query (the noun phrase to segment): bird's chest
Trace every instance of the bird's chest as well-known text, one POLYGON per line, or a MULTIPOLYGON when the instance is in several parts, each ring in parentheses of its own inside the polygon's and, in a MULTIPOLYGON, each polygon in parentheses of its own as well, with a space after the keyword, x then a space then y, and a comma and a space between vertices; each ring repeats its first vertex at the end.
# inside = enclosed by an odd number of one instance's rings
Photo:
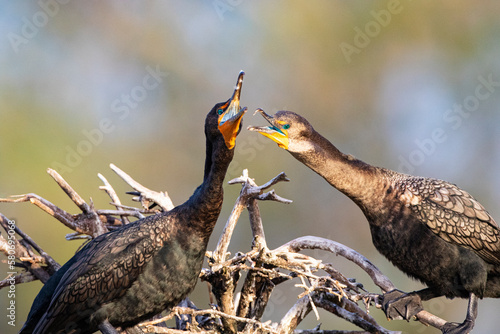
POLYGON ((203 261, 204 253, 204 249, 200 248, 188 249, 179 244, 170 244, 162 248, 146 268, 143 274, 140 278, 146 285, 150 285, 156 288, 156 292, 161 294, 164 300, 157 300, 160 304, 183 298, 193 289, 199 275, 203 261))

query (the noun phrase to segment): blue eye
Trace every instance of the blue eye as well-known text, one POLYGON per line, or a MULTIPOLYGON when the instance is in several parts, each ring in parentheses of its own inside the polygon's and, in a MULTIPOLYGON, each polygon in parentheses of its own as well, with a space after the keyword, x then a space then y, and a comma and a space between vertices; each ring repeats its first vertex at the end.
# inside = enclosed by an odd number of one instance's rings
POLYGON ((217 111, 218 115, 222 115, 223 113, 223 109, 218 109, 217 111))
POLYGON ((288 124, 284 124, 283 126, 284 127, 282 128, 286 130, 290 128, 290 125, 288 124))

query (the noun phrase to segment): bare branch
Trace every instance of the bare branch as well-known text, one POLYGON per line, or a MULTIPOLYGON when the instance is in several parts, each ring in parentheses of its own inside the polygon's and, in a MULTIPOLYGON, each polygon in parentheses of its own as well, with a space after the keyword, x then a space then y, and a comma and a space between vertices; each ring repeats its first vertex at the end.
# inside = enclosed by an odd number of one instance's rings
POLYGON ((253 198, 249 198, 247 202, 247 207, 252 231, 253 239, 252 248, 255 248, 259 249, 263 248, 267 248, 266 239, 259 207, 258 206, 257 199, 253 198))
POLYGON ((316 305, 325 309, 353 323, 371 333, 400 333, 389 331, 379 326, 374 322, 366 320, 357 313, 352 313, 330 300, 327 294, 321 293, 315 291, 310 294, 299 299, 281 320, 277 330, 282 334, 292 333, 300 323, 312 309, 311 298, 316 305))
MULTIPOLYGON (((45 261, 45 263, 49 265, 49 271, 52 273, 58 270, 61 266, 47 253, 30 237, 25 233, 16 225, 14 225, 14 229, 16 233, 32 247, 42 256, 45 261)), ((5 227, 5 223, 8 219, 0 213, 0 220, 2 221, 2 225, 5 227)), ((30 257, 30 254, 24 253, 17 258, 26 257, 30 257)))
POLYGON ((292 200, 286 199, 281 197, 276 194, 274 190, 272 190, 270 191, 265 193, 258 196, 257 199, 262 200, 269 200, 278 202, 286 204, 289 204, 293 202, 292 200))
MULTIPOLYGON (((396 332, 390 331, 380 326, 369 316, 364 312, 360 310, 362 312, 352 312, 348 310, 337 302, 333 301, 328 294, 314 292, 316 293, 311 294, 313 299, 316 304, 324 309, 333 313, 346 320, 371 333, 397 334, 401 332, 396 332)), ((350 302, 345 300, 341 300, 345 302, 350 302)), ((355 303, 351 302, 351 306, 355 303)))
MULTIPOLYGON (((295 333, 300 334, 393 333, 378 325, 368 313, 368 306, 374 302, 380 308, 380 295, 368 293, 360 286, 350 281, 330 264, 323 263, 316 258, 298 253, 304 249, 319 249, 344 257, 360 266, 384 293, 395 288, 391 281, 375 266, 359 253, 339 243, 319 237, 300 237, 272 250, 268 250, 258 200, 271 200, 283 203, 292 202, 275 194, 274 190, 263 192, 279 182, 290 181, 283 172, 259 187, 248 175, 248 170, 244 170, 241 176, 228 182, 243 185, 215 250, 207 253, 210 269, 203 269, 199 277, 209 283, 211 303, 216 302, 214 309, 200 310, 186 300, 172 310, 168 316, 138 325, 146 332, 182 334, 187 333, 202 333, 213 334, 222 332, 241 333, 295 333), (305 289, 298 294, 298 300, 278 324, 260 321, 276 285, 298 277, 302 283, 296 286, 305 289), (297 326, 313 309, 317 315, 316 307, 320 307, 362 328, 364 332, 357 331, 309 330, 296 330, 297 326), (253 237, 252 249, 246 253, 238 253, 226 261, 228 247, 237 222, 244 208, 248 209, 253 237), (158 325, 177 316, 176 330, 158 325), (238 281, 243 271, 248 271, 241 291, 236 293, 238 281), (366 310, 359 306, 357 301, 363 301, 366 310)), ((27 194, 15 199, 0 199, 0 202, 32 202, 76 232, 67 235, 67 240, 94 237, 110 229, 120 228, 131 216, 139 218, 155 212, 149 209, 149 204, 156 203, 165 211, 172 209, 173 205, 166 192, 156 192, 141 185, 111 163, 111 168, 134 189, 144 209, 140 209, 123 205, 112 186, 102 175, 97 174, 105 185, 98 187, 109 195, 116 210, 95 210, 91 201, 88 205, 61 176, 51 169, 47 171, 65 192, 83 212, 77 215, 70 214, 35 194, 27 194)), ((17 264, 29 270, 0 282, 0 287, 39 279, 45 282, 60 266, 28 236, 16 227, 15 232, 22 238, 15 241, 17 264)), ((422 310, 417 316, 424 323, 440 328, 446 321, 422 310)), ((0 235, 0 251, 9 255, 9 242, 0 235)), ((106 333, 117 333, 109 323, 102 323, 99 328, 106 333)), ((5 227, 9 220, 0 213, 0 221, 5 227)))
MULTIPOLYGON (((288 179, 284 173, 281 173, 270 181, 259 187, 248 175, 248 170, 244 169, 241 176, 228 182, 230 184, 242 183, 242 189, 224 229, 223 233, 220 238, 215 251, 214 252, 215 263, 224 261, 225 257, 233 231, 241 213, 245 207, 249 207, 252 230, 254 238, 259 237, 263 247, 265 246, 265 237, 259 210, 256 204, 257 203, 251 200, 262 199, 258 196, 262 195, 262 190, 267 188, 281 181, 288 181, 288 179)), ((284 202, 291 201, 283 199, 276 195, 267 195, 263 199, 278 200, 284 202)))
POLYGON ((395 287, 391 281, 374 265, 362 255, 350 248, 334 241, 318 237, 310 236, 305 236, 293 240, 281 246, 274 251, 277 252, 281 251, 286 252, 297 252, 303 249, 319 249, 331 252, 337 255, 342 256, 358 265, 371 277, 375 284, 381 288, 385 292, 395 289, 395 287))
MULTIPOLYGON (((61 266, 41 249, 30 237, 23 233, 15 223, 0 213, 0 223, 9 235, 9 240, 14 240, 14 257, 21 261, 22 265, 26 268, 38 279, 45 283, 50 277, 49 273, 52 274, 61 266), (11 229, 24 239, 20 241, 15 238, 10 239, 11 233, 8 232, 11 229), (36 256, 28 247, 29 244, 36 249, 42 256, 36 256), (39 264, 48 264, 48 272, 39 264)), ((11 247, 7 243, 4 248, 6 248, 6 256, 11 256, 11 247)), ((17 279, 16 284, 24 282, 26 275, 17 279)))
MULTIPOLYGON (((157 204, 165 211, 169 211, 174 208, 174 206, 167 192, 157 192, 149 189, 142 185, 136 181, 126 173, 119 168, 113 164, 110 164, 110 168, 128 184, 135 190, 140 193, 141 201, 144 205, 143 199, 153 202, 157 204)), ((146 205, 147 208, 150 205, 146 205)))
POLYGON ((84 213, 90 213, 91 209, 87 203, 83 199, 64 179, 61 175, 54 170, 48 167, 47 172, 56 182, 61 188, 70 198, 80 209, 84 213))
POLYGON ((278 332, 282 334, 291 333, 309 313, 312 309, 309 298, 306 296, 299 299, 289 310, 281 320, 278 327, 278 332))
POLYGON ((318 329, 304 330, 297 330, 297 329, 292 332, 295 334, 367 334, 371 333, 367 331, 360 331, 340 330, 322 330, 318 329))
POLYGON ((235 204, 227 221, 223 231, 220 237, 217 245, 212 255, 213 257, 214 263, 219 263, 225 261, 226 255, 230 240, 232 236, 234 229, 239 218, 245 207, 244 198, 240 195, 237 199, 235 204))
POLYGON ((33 193, 28 193, 30 194, 11 196, 17 198, 1 199, 0 198, 0 202, 12 203, 29 202, 37 206, 47 213, 52 216, 71 229, 81 233, 86 233, 80 227, 75 225, 73 220, 74 220, 72 215, 61 209, 47 200, 33 193))
MULTIPOLYGON (((332 252, 337 255, 340 255, 360 266, 371 278, 376 285, 384 292, 390 291, 396 288, 392 282, 375 266, 370 261, 360 254, 349 247, 333 241, 318 237, 308 236, 295 239, 282 246, 274 251, 289 251, 296 252, 302 249, 320 249, 332 252)), ((417 319, 423 323, 439 329, 446 323, 446 320, 440 318, 424 310, 416 315, 417 319)))
MULTIPOLYGON (((124 210, 121 206, 121 202, 119 198, 114 189, 104 176, 98 172, 98 176, 104 184, 104 186, 100 186, 99 189, 104 190, 110 197, 112 202, 116 207, 118 211, 124 211, 124 210)), ((120 216, 122 220, 124 225, 130 223, 126 215, 122 215, 120 216)))
POLYGON ((0 289, 11 285, 16 284, 27 283, 39 279, 30 272, 24 272, 15 276, 9 276, 0 282, 0 289))
MULTIPOLYGON (((115 210, 103 209, 105 210, 96 210, 96 211, 98 215, 111 216, 120 216, 124 217, 129 216, 135 217, 139 219, 141 219, 145 217, 140 211, 136 210, 125 210, 121 209, 115 210)), ((120 206, 121 208, 124 206, 120 206)))
MULTIPOLYGON (((223 318, 230 319, 237 322, 250 323, 254 325, 258 328, 263 329, 270 333, 279 333, 271 327, 265 325, 262 323, 253 319, 249 319, 227 314, 223 312, 215 310, 196 310, 192 308, 180 307, 174 307, 171 311, 169 315, 153 321, 144 322, 138 325, 148 332, 154 332, 149 329, 154 325, 168 320, 180 314, 188 314, 192 316, 205 315, 209 315, 218 317, 223 318)), ((157 327, 154 328, 156 331, 157 327)))
POLYGON ((291 180, 286 176, 285 172, 281 172, 281 173, 263 185, 259 187, 262 190, 267 189, 276 184, 280 182, 288 182, 291 180))

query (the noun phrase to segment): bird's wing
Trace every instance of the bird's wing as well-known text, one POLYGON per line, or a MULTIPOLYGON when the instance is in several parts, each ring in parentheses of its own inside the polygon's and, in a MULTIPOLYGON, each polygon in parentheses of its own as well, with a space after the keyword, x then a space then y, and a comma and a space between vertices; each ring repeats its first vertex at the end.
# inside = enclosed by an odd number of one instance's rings
POLYGON ((95 239, 76 254, 74 263, 69 267, 59 283, 52 297, 51 303, 37 327, 37 331, 48 327, 56 317, 65 316, 65 320, 73 318, 75 323, 79 319, 90 316, 89 312, 93 313, 100 305, 114 300, 124 295, 143 270, 145 265, 158 250, 157 242, 151 238, 151 227, 144 224, 131 224, 109 234, 103 235, 95 239))
POLYGON ((472 248, 486 261, 492 263, 500 263, 500 233, 498 225, 481 204, 474 199, 470 194, 454 185, 444 181, 433 179, 415 178, 406 188, 412 195, 410 202, 412 210, 417 213, 420 220, 424 223, 436 234, 447 241, 472 248))

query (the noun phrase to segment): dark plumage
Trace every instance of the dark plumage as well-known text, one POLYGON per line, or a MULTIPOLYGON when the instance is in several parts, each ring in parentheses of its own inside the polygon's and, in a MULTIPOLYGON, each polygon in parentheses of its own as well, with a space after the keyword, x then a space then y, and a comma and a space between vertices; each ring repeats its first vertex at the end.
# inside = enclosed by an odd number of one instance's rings
POLYGON ((223 181, 234 151, 234 140, 240 128, 241 119, 246 109, 239 106, 239 99, 243 75, 241 71, 233 97, 226 102, 217 104, 208 114, 205 121, 206 157, 203 182, 186 202, 167 212, 142 219, 96 238, 87 244, 50 278, 37 296, 21 333, 94 333, 101 322, 108 320, 113 326, 125 329, 134 325, 176 305, 193 290, 200 272, 209 238, 217 221, 223 201, 223 181))
POLYGON ((491 297, 500 298, 500 238, 498 225, 483 207, 470 194, 454 185, 442 180, 412 176, 373 166, 340 152, 336 147, 314 130, 307 120, 295 113, 288 111, 279 111, 273 117, 258 109, 272 126, 259 127, 251 126, 248 130, 257 131, 276 142, 281 147, 289 151, 294 157, 317 173, 333 186, 353 200, 361 209, 369 222, 373 242, 378 251, 406 274, 425 283, 429 288, 406 295, 396 291, 387 294, 384 303, 385 311, 389 318, 410 318, 422 309, 420 300, 427 300, 438 296, 470 298, 467 320, 461 325, 448 323, 442 330, 449 333, 466 332, 473 328, 477 305, 476 298, 491 297))

